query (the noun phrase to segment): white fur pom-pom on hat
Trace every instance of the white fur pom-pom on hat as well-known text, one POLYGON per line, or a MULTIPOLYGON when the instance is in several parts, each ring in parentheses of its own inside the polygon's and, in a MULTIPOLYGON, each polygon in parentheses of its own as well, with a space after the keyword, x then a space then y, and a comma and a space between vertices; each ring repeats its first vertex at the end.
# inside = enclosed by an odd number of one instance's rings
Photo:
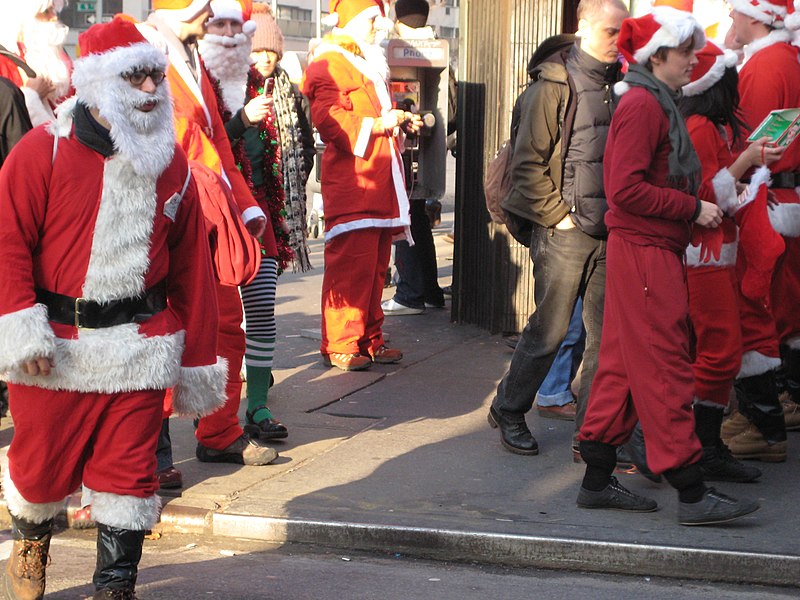
POLYGON ((617 96, 622 96, 630 90, 630 86, 626 81, 620 81, 614 84, 614 91, 617 96))

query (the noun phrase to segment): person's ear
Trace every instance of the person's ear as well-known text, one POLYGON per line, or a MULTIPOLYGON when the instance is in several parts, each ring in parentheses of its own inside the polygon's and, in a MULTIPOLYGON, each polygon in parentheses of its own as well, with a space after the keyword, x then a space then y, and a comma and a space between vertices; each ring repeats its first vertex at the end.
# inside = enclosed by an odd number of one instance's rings
POLYGON ((583 38, 587 37, 590 28, 590 24, 587 19, 583 18, 578 21, 578 30, 576 31, 576 35, 583 38))

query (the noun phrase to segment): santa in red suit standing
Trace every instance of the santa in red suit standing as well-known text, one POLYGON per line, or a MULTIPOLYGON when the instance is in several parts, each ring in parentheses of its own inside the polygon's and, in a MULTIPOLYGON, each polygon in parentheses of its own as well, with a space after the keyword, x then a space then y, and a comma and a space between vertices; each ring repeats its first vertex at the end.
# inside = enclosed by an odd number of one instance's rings
MULTIPOLYGON (((723 425, 723 437, 735 456, 766 461, 781 461, 787 458, 786 418, 795 427, 800 427, 800 326, 800 315, 796 307, 800 292, 800 159, 800 144, 795 142, 786 149, 781 159, 769 167, 772 172, 770 191, 777 204, 768 212, 774 230, 783 236, 783 244, 765 248, 772 261, 764 267, 766 284, 772 290, 763 297, 742 291, 740 295, 743 351, 742 366, 735 383, 739 412, 723 425), (781 351, 791 401, 784 406, 779 399, 775 372, 781 365, 781 351)), ((744 45, 745 62, 739 73, 740 108, 744 122, 753 130, 772 110, 800 107, 800 50, 791 44, 794 29, 800 28, 800 15, 788 13, 786 0, 732 0, 730 4, 736 41, 744 45)), ((794 9, 789 0, 788 9, 794 9)))
POLYGON ((375 0, 332 0, 330 7, 335 29, 315 49, 302 84, 302 91, 309 99, 314 123, 326 145, 321 164, 321 182, 325 208, 325 271, 322 290, 322 335, 321 352, 325 363, 343 370, 364 370, 373 363, 394 363, 402 360, 402 352, 385 346, 382 330, 384 317, 380 304, 393 236, 407 231, 410 223, 408 199, 405 188, 399 142, 404 131, 417 131, 420 125, 419 115, 393 109, 386 81, 388 70, 386 59, 380 47, 375 44, 376 28, 384 18, 384 4, 375 0))
POLYGON ((204 220, 185 155, 176 145, 164 54, 145 41, 132 22, 120 18, 92 27, 79 38, 82 57, 74 65, 75 97, 60 106, 57 122, 33 130, 14 148, 0 177, 0 240, 0 370, 8 382, 15 429, 2 484, 12 519, 14 544, 2 584, 7 598, 42 598, 53 517, 63 508, 65 498, 82 483, 92 490, 94 516, 98 526, 98 551, 94 598, 135 598, 134 588, 144 535, 159 519, 155 454, 165 390, 172 387, 175 410, 188 415, 208 414, 223 403, 226 363, 216 356, 216 309, 213 275, 204 220))

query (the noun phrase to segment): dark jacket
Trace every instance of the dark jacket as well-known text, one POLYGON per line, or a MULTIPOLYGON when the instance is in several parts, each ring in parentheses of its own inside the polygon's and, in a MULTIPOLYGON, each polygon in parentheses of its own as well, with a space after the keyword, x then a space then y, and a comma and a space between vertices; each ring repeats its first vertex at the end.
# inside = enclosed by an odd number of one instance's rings
POLYGON ((33 128, 27 111, 23 94, 10 80, 0 77, 0 166, 2 166, 12 147, 20 140, 23 135, 33 128))
MULTIPOLYGON (((588 193, 587 199, 590 203, 596 195, 595 183, 589 183, 584 190, 570 179, 565 186, 571 191, 568 198, 562 194, 565 184, 565 163, 571 140, 576 117, 575 84, 566 67, 567 61, 577 42, 575 35, 560 35, 549 38, 535 52, 527 68, 532 81, 518 99, 512 117, 512 142, 514 151, 511 165, 512 175, 512 189, 501 205, 508 215, 512 234, 520 241, 527 244, 533 223, 546 227, 554 226, 570 213, 580 212, 585 218, 574 217, 576 225, 591 235, 600 236, 605 234, 603 223, 604 201, 597 211, 575 207, 583 200, 582 192, 588 193)), ((589 154, 601 156, 605 142, 605 136, 589 154)), ((596 168, 598 179, 602 180, 601 164, 596 168)), ((571 169, 569 177, 576 171, 571 169)))

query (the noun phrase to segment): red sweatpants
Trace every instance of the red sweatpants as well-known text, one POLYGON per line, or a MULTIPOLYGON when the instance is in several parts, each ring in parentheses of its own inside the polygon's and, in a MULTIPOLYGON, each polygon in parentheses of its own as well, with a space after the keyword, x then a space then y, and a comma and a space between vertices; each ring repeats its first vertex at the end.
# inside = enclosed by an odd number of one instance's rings
POLYGON ((380 304, 391 252, 392 232, 385 228, 367 228, 339 234, 326 244, 324 253, 325 267, 322 288, 322 342, 320 348, 322 353, 355 353, 368 354, 370 349, 376 350, 384 343, 382 329, 384 317, 380 304))
POLYGON ((604 318, 598 369, 593 382, 584 422, 578 439, 603 442, 616 446, 626 443, 638 418, 641 423, 647 445, 649 466, 655 474, 694 463, 700 458, 702 450, 694 431, 692 405, 694 385, 689 349, 688 304, 685 268, 681 256, 671 251, 652 246, 639 246, 623 239, 611 232, 607 247, 607 270, 604 318))
POLYGON ((197 441, 202 445, 217 450, 223 450, 243 434, 238 415, 242 391, 241 368, 246 347, 245 334, 241 327, 243 316, 243 310, 238 288, 217 283, 217 296, 219 308, 219 323, 217 343, 217 354, 228 360, 228 377, 226 387, 226 400, 225 405, 210 415, 200 419, 196 432, 197 441))
POLYGON ((772 284, 771 293, 771 298, 778 338, 781 343, 786 343, 790 340, 796 340, 800 335, 800 310, 798 310, 798 300, 800 300, 800 238, 793 238, 783 237, 786 244, 786 250, 778 262, 772 284))
POLYGON ((694 393, 696 398, 724 406, 728 405, 734 380, 740 369, 742 354, 741 328, 739 320, 738 285, 734 267, 700 267, 687 269, 690 315, 696 339, 693 369, 695 382, 694 393))
POLYGON ((161 427, 164 390, 146 390, 113 394, 56 391, 8 383, 10 410, 13 416, 15 431, 8 454, 10 477, 24 499, 32 503, 48 503, 63 500, 83 483, 94 491, 144 498, 152 497, 158 489, 155 452, 161 427))

